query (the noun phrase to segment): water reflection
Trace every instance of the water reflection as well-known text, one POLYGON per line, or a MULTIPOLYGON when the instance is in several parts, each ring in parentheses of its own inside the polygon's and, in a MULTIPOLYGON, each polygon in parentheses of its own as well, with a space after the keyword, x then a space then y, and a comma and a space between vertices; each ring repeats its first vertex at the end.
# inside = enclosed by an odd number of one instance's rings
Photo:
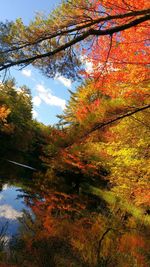
POLYGON ((24 208, 25 209, 28 210, 30 210, 25 203, 19 196, 19 190, 22 188, 7 184, 3 184, 5 185, 2 185, 2 189, 0 193, 0 228, 7 224, 6 235, 10 237, 16 234, 18 229, 19 223, 18 218, 22 217, 24 208))
MULTIPOLYGON (((31 210, 26 204, 24 200, 24 197, 21 197, 20 191, 23 190, 27 189, 30 184, 32 180, 31 178, 32 176, 32 171, 30 170, 25 169, 20 166, 17 166, 11 163, 6 160, 1 159, 0 162, 0 233, 3 232, 3 236, 9 240, 18 233, 20 224, 18 219, 20 219, 23 215, 23 210, 26 210, 30 212, 31 210)), ((10 157, 21 162, 23 162, 23 158, 15 156, 17 157, 11 155, 10 157)))
POLYGON ((0 266, 31 267, 78 267, 87 267, 110 266, 125 267, 124 262, 130 267, 135 266, 135 260, 138 267, 142 266, 146 267, 150 266, 149 261, 150 233, 149 228, 141 225, 130 216, 125 216, 121 211, 113 212, 108 206, 106 213, 106 203, 102 208, 103 212, 97 211, 95 207, 103 204, 102 201, 90 195, 68 193, 68 190, 56 191, 56 187, 49 186, 39 174, 32 179, 32 173, 26 170, 24 176, 21 168, 16 166, 10 165, 0 176, 4 178, 0 180, 0 230, 5 238, 10 241, 8 246, 9 254, 1 245, 1 234, 0 237, 0 266))

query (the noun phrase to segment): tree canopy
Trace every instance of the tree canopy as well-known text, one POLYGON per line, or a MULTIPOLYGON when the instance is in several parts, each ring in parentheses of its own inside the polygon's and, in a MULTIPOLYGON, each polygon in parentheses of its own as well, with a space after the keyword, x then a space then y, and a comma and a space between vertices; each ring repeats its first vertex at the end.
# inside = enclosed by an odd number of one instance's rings
POLYGON ((98 60, 104 65, 110 57, 110 62, 120 64, 124 63, 139 64, 145 64, 149 62, 143 57, 148 49, 148 21, 150 18, 150 11, 148 1, 128 1, 84 1, 80 0, 76 1, 71 1, 65 1, 46 18, 39 15, 27 26, 19 19, 14 22, 1 23, 0 50, 0 70, 4 70, 14 65, 24 66, 31 64, 39 68, 50 77, 54 77, 58 73, 62 73, 66 76, 76 77, 77 73, 81 66, 82 60, 82 55, 87 54, 92 50, 101 54, 98 60), (113 48, 110 55, 110 48, 113 48), (140 49, 142 45, 144 51, 140 49), (130 50, 130 53, 125 53, 130 50), (86 53, 84 52, 86 47, 86 53))

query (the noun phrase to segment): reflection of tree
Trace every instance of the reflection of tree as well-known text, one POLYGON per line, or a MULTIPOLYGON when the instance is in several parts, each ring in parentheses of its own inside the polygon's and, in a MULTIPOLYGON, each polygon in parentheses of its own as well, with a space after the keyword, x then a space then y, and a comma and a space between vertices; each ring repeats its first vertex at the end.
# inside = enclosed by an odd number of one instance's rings
POLYGON ((52 267, 59 266, 75 266, 73 267, 80 266, 88 266, 84 261, 83 263, 79 253, 73 249, 72 245, 68 242, 67 237, 64 240, 64 237, 53 234, 51 234, 43 227, 42 222, 42 218, 36 217, 34 222, 32 217, 28 212, 24 212, 24 216, 21 220, 22 225, 21 229, 21 233, 19 237, 12 239, 10 246, 11 254, 10 261, 18 266, 24 262, 26 262, 25 266, 34 266, 45 267, 54 266, 52 267), (31 260, 32 257, 32 262, 31 260))
POLYGON ((3 250, 3 249, 7 242, 5 237, 6 235, 6 234, 8 227, 8 222, 7 222, 4 224, 0 225, 0 251, 3 250))
POLYGON ((3 186, 3 184, 0 180, 0 191, 1 193, 3 186))
POLYGON ((41 197, 31 191, 31 197, 26 191, 24 195, 26 203, 32 210, 32 214, 26 211, 23 212, 23 217, 19 219, 20 223, 20 230, 18 235, 11 240, 10 245, 10 254, 7 261, 16 267, 50 267, 64 267, 69 266, 74 267, 79 266, 88 267, 109 266, 124 267, 125 260, 129 267, 134 266, 136 261, 138 267, 142 266, 147 267, 149 253, 148 248, 150 243, 149 228, 134 220, 134 218, 114 205, 112 206, 101 201, 93 196, 69 194, 50 190, 43 193, 41 197))
POLYGON ((89 267, 108 266, 125 267, 124 262, 126 261, 128 265, 126 266, 134 266, 136 261, 138 266, 148 267, 147 263, 149 254, 148 250, 150 237, 148 233, 148 227, 143 227, 134 221, 134 219, 114 207, 105 214, 89 211, 87 206, 86 206, 82 195, 82 199, 74 195, 69 195, 56 192, 43 196, 42 200, 33 198, 26 201, 32 209, 34 216, 25 211, 23 216, 20 220, 21 222, 20 235, 12 240, 10 245, 11 253, 11 263, 15 263, 18 267, 25 261, 25 266, 54 267, 79 266, 89 267))
POLYGON ((4 223, 6 224, 0 224, 0 266, 3 267, 8 267, 4 265, 4 266, 1 264, 3 259, 6 259, 6 247, 8 243, 8 241, 6 237, 6 233, 8 228, 8 222, 4 223))

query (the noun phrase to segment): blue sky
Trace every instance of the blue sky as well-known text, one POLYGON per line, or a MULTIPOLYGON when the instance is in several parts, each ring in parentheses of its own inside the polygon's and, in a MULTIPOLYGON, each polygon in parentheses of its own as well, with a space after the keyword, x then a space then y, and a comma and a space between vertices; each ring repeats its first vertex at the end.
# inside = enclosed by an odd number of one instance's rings
MULTIPOLYGON (((56 115, 62 113, 66 103, 69 98, 68 88, 74 90, 74 86, 70 80, 66 79, 62 76, 56 77, 55 79, 51 79, 47 78, 41 74, 38 70, 29 65, 29 66, 20 71, 16 68, 10 70, 10 76, 16 78, 17 87, 24 85, 28 86, 31 90, 32 95, 33 99, 33 113, 35 118, 45 124, 54 124, 58 122, 56 115)), ((0 16, 0 20, 4 22, 7 20, 9 21, 14 20, 17 18, 22 18, 23 22, 27 24, 33 19, 36 12, 42 12, 47 14, 61 2, 60 0, 1 0, 0 16)))

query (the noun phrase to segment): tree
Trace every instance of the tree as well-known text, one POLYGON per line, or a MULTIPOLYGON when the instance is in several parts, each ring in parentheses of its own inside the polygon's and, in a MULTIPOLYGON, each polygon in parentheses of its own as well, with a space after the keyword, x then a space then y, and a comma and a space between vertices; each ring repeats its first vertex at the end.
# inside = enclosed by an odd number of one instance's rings
POLYGON ((9 108, 4 105, 0 106, 0 130, 6 132, 8 131, 6 130, 10 131, 11 129, 9 128, 12 128, 8 126, 10 126, 7 122, 7 118, 10 113, 11 112, 9 108))
POLYGON ((5 111, 5 119, 3 114, 2 122, 2 126, 0 130, 1 142, 2 152, 4 149, 5 153, 8 153, 13 149, 15 149, 19 151, 25 151, 29 146, 32 136, 31 127, 32 129, 32 106, 31 97, 29 89, 25 87, 25 86, 17 90, 15 86, 15 82, 13 80, 9 80, 4 83, 5 84, 1 83, 0 88, 0 101, 1 111, 5 111))
MULTIPOLYGON (((25 163, 25 162, 30 165, 40 169, 41 165, 40 157, 42 156, 42 147, 47 144, 47 138, 53 127, 48 127, 43 124, 38 122, 32 118, 32 99, 30 89, 25 86, 20 87, 22 88, 17 88, 14 80, 8 80, 0 84, 0 137, 1 155, 4 159, 6 158, 14 160, 25 163)), ((6 169, 6 167, 3 168, 6 169)))
MULTIPOLYGON (((70 77, 75 78, 80 65, 83 60, 82 55, 84 51, 83 45, 91 51, 95 49, 95 45, 99 45, 102 53, 101 63, 105 65, 109 57, 110 51, 113 43, 113 51, 120 51, 126 47, 126 42, 128 42, 127 47, 133 52, 137 54, 136 59, 131 57, 130 63, 123 53, 121 58, 126 60, 123 63, 140 64, 147 64, 147 61, 141 62, 139 60, 141 55, 144 51, 139 51, 139 47, 144 47, 145 52, 148 48, 148 21, 150 18, 150 11, 148 1, 144 0, 137 1, 133 0, 133 2, 120 0, 112 1, 86 1, 80 0, 76 1, 72 0, 70 1, 63 1, 61 5, 46 18, 37 15, 34 21, 29 24, 29 26, 25 26, 20 19, 13 23, 9 22, 5 24, 1 23, 0 66, 0 70, 4 70, 15 65, 24 66, 31 64, 41 69, 47 75, 51 77, 61 73, 70 77)), ((111 56, 111 62, 116 62, 116 54, 112 53, 114 57, 111 56)), ((123 62, 117 59, 117 65, 123 62)))

